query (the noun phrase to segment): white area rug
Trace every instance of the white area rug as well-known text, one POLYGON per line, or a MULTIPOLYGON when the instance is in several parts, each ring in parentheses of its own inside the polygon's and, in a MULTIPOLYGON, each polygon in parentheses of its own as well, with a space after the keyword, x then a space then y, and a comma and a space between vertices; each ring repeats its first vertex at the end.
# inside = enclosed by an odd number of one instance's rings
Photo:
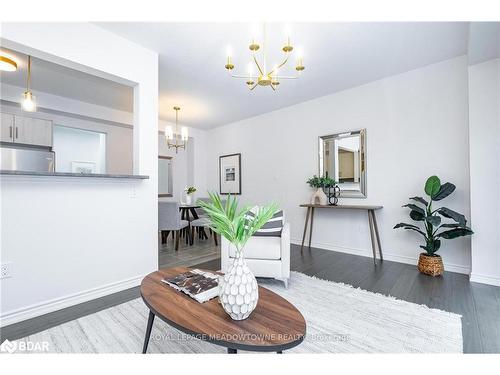
MULTIPOLYGON (((288 290, 279 281, 262 280, 258 283, 274 291, 290 301, 301 311, 307 323, 307 336, 302 344, 285 353, 427 353, 434 352, 462 353, 461 316, 443 311, 403 301, 390 297, 358 289, 351 286, 318 279, 293 271, 288 290)), ((140 298, 61 325, 17 341, 49 342, 49 352, 80 353, 141 353, 148 314, 148 310, 140 298)), ((148 349, 148 353, 225 353, 227 349, 184 335, 156 317, 148 349)))

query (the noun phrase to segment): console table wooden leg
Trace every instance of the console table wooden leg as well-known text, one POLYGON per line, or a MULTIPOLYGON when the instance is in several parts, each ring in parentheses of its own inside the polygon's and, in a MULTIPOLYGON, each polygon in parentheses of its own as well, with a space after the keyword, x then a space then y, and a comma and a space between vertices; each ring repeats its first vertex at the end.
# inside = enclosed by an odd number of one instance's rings
POLYGON ((383 257, 380 239, 378 228, 375 211, 372 210, 372 216, 375 232, 375 234, 377 242, 379 252, 380 260, 383 261, 383 257))
POLYGON ((371 209, 366 212, 368 213, 369 225, 371 241, 373 256, 374 265, 376 265, 376 258, 375 239, 373 225, 373 221, 371 213, 371 209))
POLYGON ((309 207, 308 206, 305 221, 303 236, 302 240, 301 249, 301 255, 303 252, 303 248, 307 231, 307 227, 310 213, 311 208, 309 207))
POLYGON ((147 326, 144 343, 142 352, 144 355, 147 351, 148 345, 150 338, 152 328, 155 316, 153 312, 151 312, 150 310, 149 315, 147 326))
POLYGON ((313 224, 314 212, 315 208, 313 207, 311 207, 310 220, 310 225, 309 242, 309 250, 311 250, 311 244, 313 229, 313 224))

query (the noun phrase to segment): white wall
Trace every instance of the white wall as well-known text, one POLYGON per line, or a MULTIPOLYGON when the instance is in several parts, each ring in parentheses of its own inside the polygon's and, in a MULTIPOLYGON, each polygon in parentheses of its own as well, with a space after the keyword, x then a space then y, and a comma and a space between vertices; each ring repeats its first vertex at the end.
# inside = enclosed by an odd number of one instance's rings
POLYGON ((73 162, 80 162, 93 163, 95 169, 93 173, 97 173, 102 174, 106 173, 106 134, 57 125, 53 126, 53 149, 56 153, 55 164, 55 172, 73 172, 73 162))
POLYGON ((495 59, 486 62, 469 66, 469 121, 470 143, 471 214, 473 228, 475 233, 472 239, 472 264, 471 281, 481 282, 500 286, 500 142, 500 59, 495 59))
MULTIPOLYGON (((340 203, 367 204, 379 204, 385 206, 377 215, 384 254, 387 259, 415 264, 423 239, 414 233, 392 229, 397 222, 409 220, 407 209, 401 207, 411 196, 424 194, 423 187, 427 177, 436 173, 443 181, 453 182, 457 187, 456 192, 442 203, 470 217, 467 112, 467 62, 464 56, 306 102, 212 130, 209 135, 208 187, 218 191, 218 157, 223 154, 242 153, 242 200, 253 203, 278 201, 286 211, 286 215, 291 224, 293 242, 300 243, 304 223, 305 209, 298 208, 299 204, 308 202, 313 191, 306 184, 307 179, 318 172, 318 136, 363 128, 367 128, 367 200, 342 198, 340 203)), ((317 210, 314 225, 313 246, 369 256, 371 252, 366 212, 317 210)), ((461 238, 443 243, 441 251, 447 270, 468 273, 470 269, 470 238, 461 238)))
POLYGON ((12 262, 13 277, 1 280, 1 325, 8 324, 137 285, 145 275, 157 268, 157 203, 158 55, 92 24, 80 23, 21 24, 17 23, 2 23, 2 46, 119 82, 134 85, 134 173, 148 175, 150 179, 134 181, 124 180, 11 177, 1 176, 1 262, 12 262))

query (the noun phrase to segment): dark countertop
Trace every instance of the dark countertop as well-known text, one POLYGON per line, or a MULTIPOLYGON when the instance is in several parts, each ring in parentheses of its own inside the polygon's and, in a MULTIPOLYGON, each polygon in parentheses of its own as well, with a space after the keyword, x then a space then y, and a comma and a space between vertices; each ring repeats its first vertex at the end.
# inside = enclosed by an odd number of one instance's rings
POLYGON ((21 176, 47 177, 65 177, 84 178, 119 179, 133 179, 138 180, 145 179, 149 179, 149 176, 143 175, 134 175, 112 174, 83 174, 77 173, 55 172, 42 172, 22 171, 0 170, 0 175, 21 176))

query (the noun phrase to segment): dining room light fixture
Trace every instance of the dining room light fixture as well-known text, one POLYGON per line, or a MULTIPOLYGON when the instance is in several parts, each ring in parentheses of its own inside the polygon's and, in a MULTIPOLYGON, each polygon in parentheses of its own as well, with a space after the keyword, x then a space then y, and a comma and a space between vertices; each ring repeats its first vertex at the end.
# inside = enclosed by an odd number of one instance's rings
POLYGON ((31 56, 28 56, 28 67, 26 85, 26 90, 23 94, 23 97, 21 102, 21 106, 24 111, 31 112, 35 112, 37 108, 36 102, 36 98, 35 97, 30 89, 31 71, 31 56))
POLYGON ((188 128, 183 126, 179 134, 178 127, 178 112, 181 108, 177 106, 172 107, 176 112, 175 128, 175 132, 171 125, 167 125, 165 128, 165 135, 167 143, 168 148, 175 148, 175 152, 178 153, 178 149, 181 148, 185 150, 186 148, 189 136, 188 132, 188 128))
POLYGON ((275 64, 271 70, 267 70, 268 64, 266 52, 266 27, 263 23, 262 46, 253 38, 248 47, 251 52, 251 61, 248 65, 247 75, 242 75, 232 74, 235 67, 233 63, 231 50, 228 46, 227 53, 227 58, 225 68, 231 77, 246 80, 246 84, 249 89, 253 90, 258 86, 269 86, 275 92, 281 80, 299 79, 301 73, 305 68, 303 61, 303 57, 301 52, 297 53, 295 69, 296 73, 293 75, 280 75, 280 69, 286 65, 294 48, 290 41, 289 32, 284 45, 282 48, 284 55, 283 61, 279 64, 275 64), (254 74, 253 67, 257 67, 257 74, 254 74), (260 57, 257 53, 261 50, 260 57))
POLYGON ((9 72, 16 71, 17 69, 17 63, 12 59, 11 58, 4 55, 0 55, 0 71, 5 71, 9 72))

